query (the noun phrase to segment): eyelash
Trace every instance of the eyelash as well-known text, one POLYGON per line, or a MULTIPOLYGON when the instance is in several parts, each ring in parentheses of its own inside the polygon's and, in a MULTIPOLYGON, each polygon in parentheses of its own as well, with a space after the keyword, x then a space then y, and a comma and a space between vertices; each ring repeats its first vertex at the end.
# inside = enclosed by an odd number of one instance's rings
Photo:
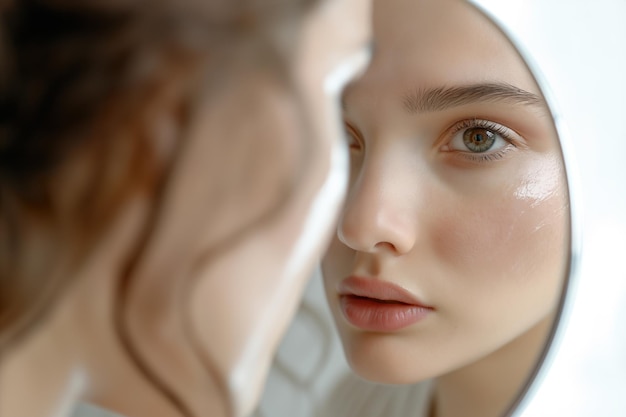
POLYGON ((493 132, 509 143, 497 151, 481 153, 467 151, 467 152, 456 150, 444 150, 444 152, 453 152, 454 154, 472 162, 481 163, 486 163, 502 159, 507 154, 511 151, 517 148, 519 143, 518 134, 511 129, 500 124, 491 121, 479 119, 467 119, 456 123, 446 130, 445 136, 448 137, 444 147, 448 146, 456 134, 464 130, 475 128, 482 128, 493 132))
MULTIPOLYGON (((475 119, 466 119, 455 123, 445 131, 444 135, 448 138, 442 148, 443 152, 449 153, 453 153, 457 156, 474 163, 486 163, 496 161, 503 158, 511 151, 521 146, 522 142, 518 133, 507 127, 492 121, 474 118, 475 119), (462 131, 471 128, 481 128, 492 131, 508 143, 507 145, 496 151, 481 153, 467 152, 449 149, 445 150, 443 148, 449 145, 456 134, 462 131)), ((363 148, 362 139, 359 130, 354 127, 350 122, 344 120, 345 135, 350 149, 363 148)))

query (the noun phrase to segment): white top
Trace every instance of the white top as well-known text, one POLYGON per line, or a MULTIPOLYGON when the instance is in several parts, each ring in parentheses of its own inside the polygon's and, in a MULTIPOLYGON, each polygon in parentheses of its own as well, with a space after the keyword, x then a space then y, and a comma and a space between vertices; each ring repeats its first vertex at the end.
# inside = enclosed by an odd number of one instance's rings
POLYGON ((432 383, 428 381, 413 385, 382 385, 367 382, 353 375, 348 375, 328 399, 328 403, 320 411, 319 416, 330 417, 428 417, 432 383))

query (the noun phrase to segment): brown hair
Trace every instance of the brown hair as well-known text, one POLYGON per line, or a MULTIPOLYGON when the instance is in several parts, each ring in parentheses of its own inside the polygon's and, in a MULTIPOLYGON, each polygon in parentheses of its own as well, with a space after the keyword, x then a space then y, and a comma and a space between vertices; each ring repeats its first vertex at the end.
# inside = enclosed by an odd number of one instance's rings
MULTIPOLYGON (((191 411, 172 387, 162 380, 133 344, 124 322, 126 290, 158 219, 161 197, 194 113, 195 105, 207 83, 219 83, 220 74, 228 69, 228 62, 250 54, 254 65, 270 66, 275 73, 286 75, 294 38, 284 35, 317 0, 16 0, 12 2, 0 1, 0 350, 15 345, 45 318, 75 280, 75 273, 93 250, 99 238, 125 202, 134 195, 146 196, 154 204, 135 248, 129 252, 126 266, 121 272, 115 328, 134 365, 185 415, 191 411), (155 107, 164 104, 179 129, 170 137, 159 133, 159 121, 155 107)), ((205 361, 206 372, 213 372, 211 364, 205 361)), ((226 387, 219 388, 228 396, 226 387)))
MULTIPOLYGON (((162 185, 171 159, 171 152, 162 152, 163 140, 155 134, 151 104, 169 96, 174 97, 172 111, 181 126, 185 126, 196 98, 197 86, 203 79, 220 73, 217 61, 209 58, 220 48, 240 49, 247 42, 269 45, 270 55, 277 62, 286 58, 268 34, 280 23, 292 22, 293 10, 301 11, 314 2, 309 0, 237 1, 158 0, 147 2, 139 0, 20 0, 0 5, 0 346, 14 342, 44 316, 72 282, 72 274, 84 259, 122 202, 139 191, 153 197, 162 185)), ((175 150, 182 138, 172 138, 175 150)))

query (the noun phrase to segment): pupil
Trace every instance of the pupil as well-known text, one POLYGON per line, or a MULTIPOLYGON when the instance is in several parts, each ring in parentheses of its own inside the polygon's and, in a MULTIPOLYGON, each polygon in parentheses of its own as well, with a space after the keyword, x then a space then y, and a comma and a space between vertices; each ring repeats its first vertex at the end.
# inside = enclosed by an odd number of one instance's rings
POLYGON ((492 147, 495 142, 497 135, 489 129, 481 128, 469 128, 464 132, 463 136, 463 140, 466 146, 470 151, 479 153, 484 152, 488 150, 492 147))

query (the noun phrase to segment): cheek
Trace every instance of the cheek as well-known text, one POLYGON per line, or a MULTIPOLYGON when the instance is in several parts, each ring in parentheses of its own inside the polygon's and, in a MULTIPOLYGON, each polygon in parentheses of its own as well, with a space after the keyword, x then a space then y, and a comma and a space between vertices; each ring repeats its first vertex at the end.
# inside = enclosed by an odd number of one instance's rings
POLYGON ((355 252, 342 243, 335 234, 322 260, 321 265, 322 272, 324 283, 327 289, 333 291, 336 284, 343 278, 347 277, 351 272, 355 252))
POLYGON ((558 173, 556 182, 551 179, 531 186, 526 179, 521 179, 512 187, 502 187, 501 192, 474 198, 464 198, 441 206, 450 208, 441 213, 435 222, 432 231, 435 252, 450 267, 455 269, 465 277, 473 277, 473 282, 480 281, 516 280, 524 282, 531 280, 536 276, 559 275, 565 259, 567 240, 567 201, 564 191, 564 182, 558 182, 558 173), (531 187, 538 191, 531 196, 531 187))

